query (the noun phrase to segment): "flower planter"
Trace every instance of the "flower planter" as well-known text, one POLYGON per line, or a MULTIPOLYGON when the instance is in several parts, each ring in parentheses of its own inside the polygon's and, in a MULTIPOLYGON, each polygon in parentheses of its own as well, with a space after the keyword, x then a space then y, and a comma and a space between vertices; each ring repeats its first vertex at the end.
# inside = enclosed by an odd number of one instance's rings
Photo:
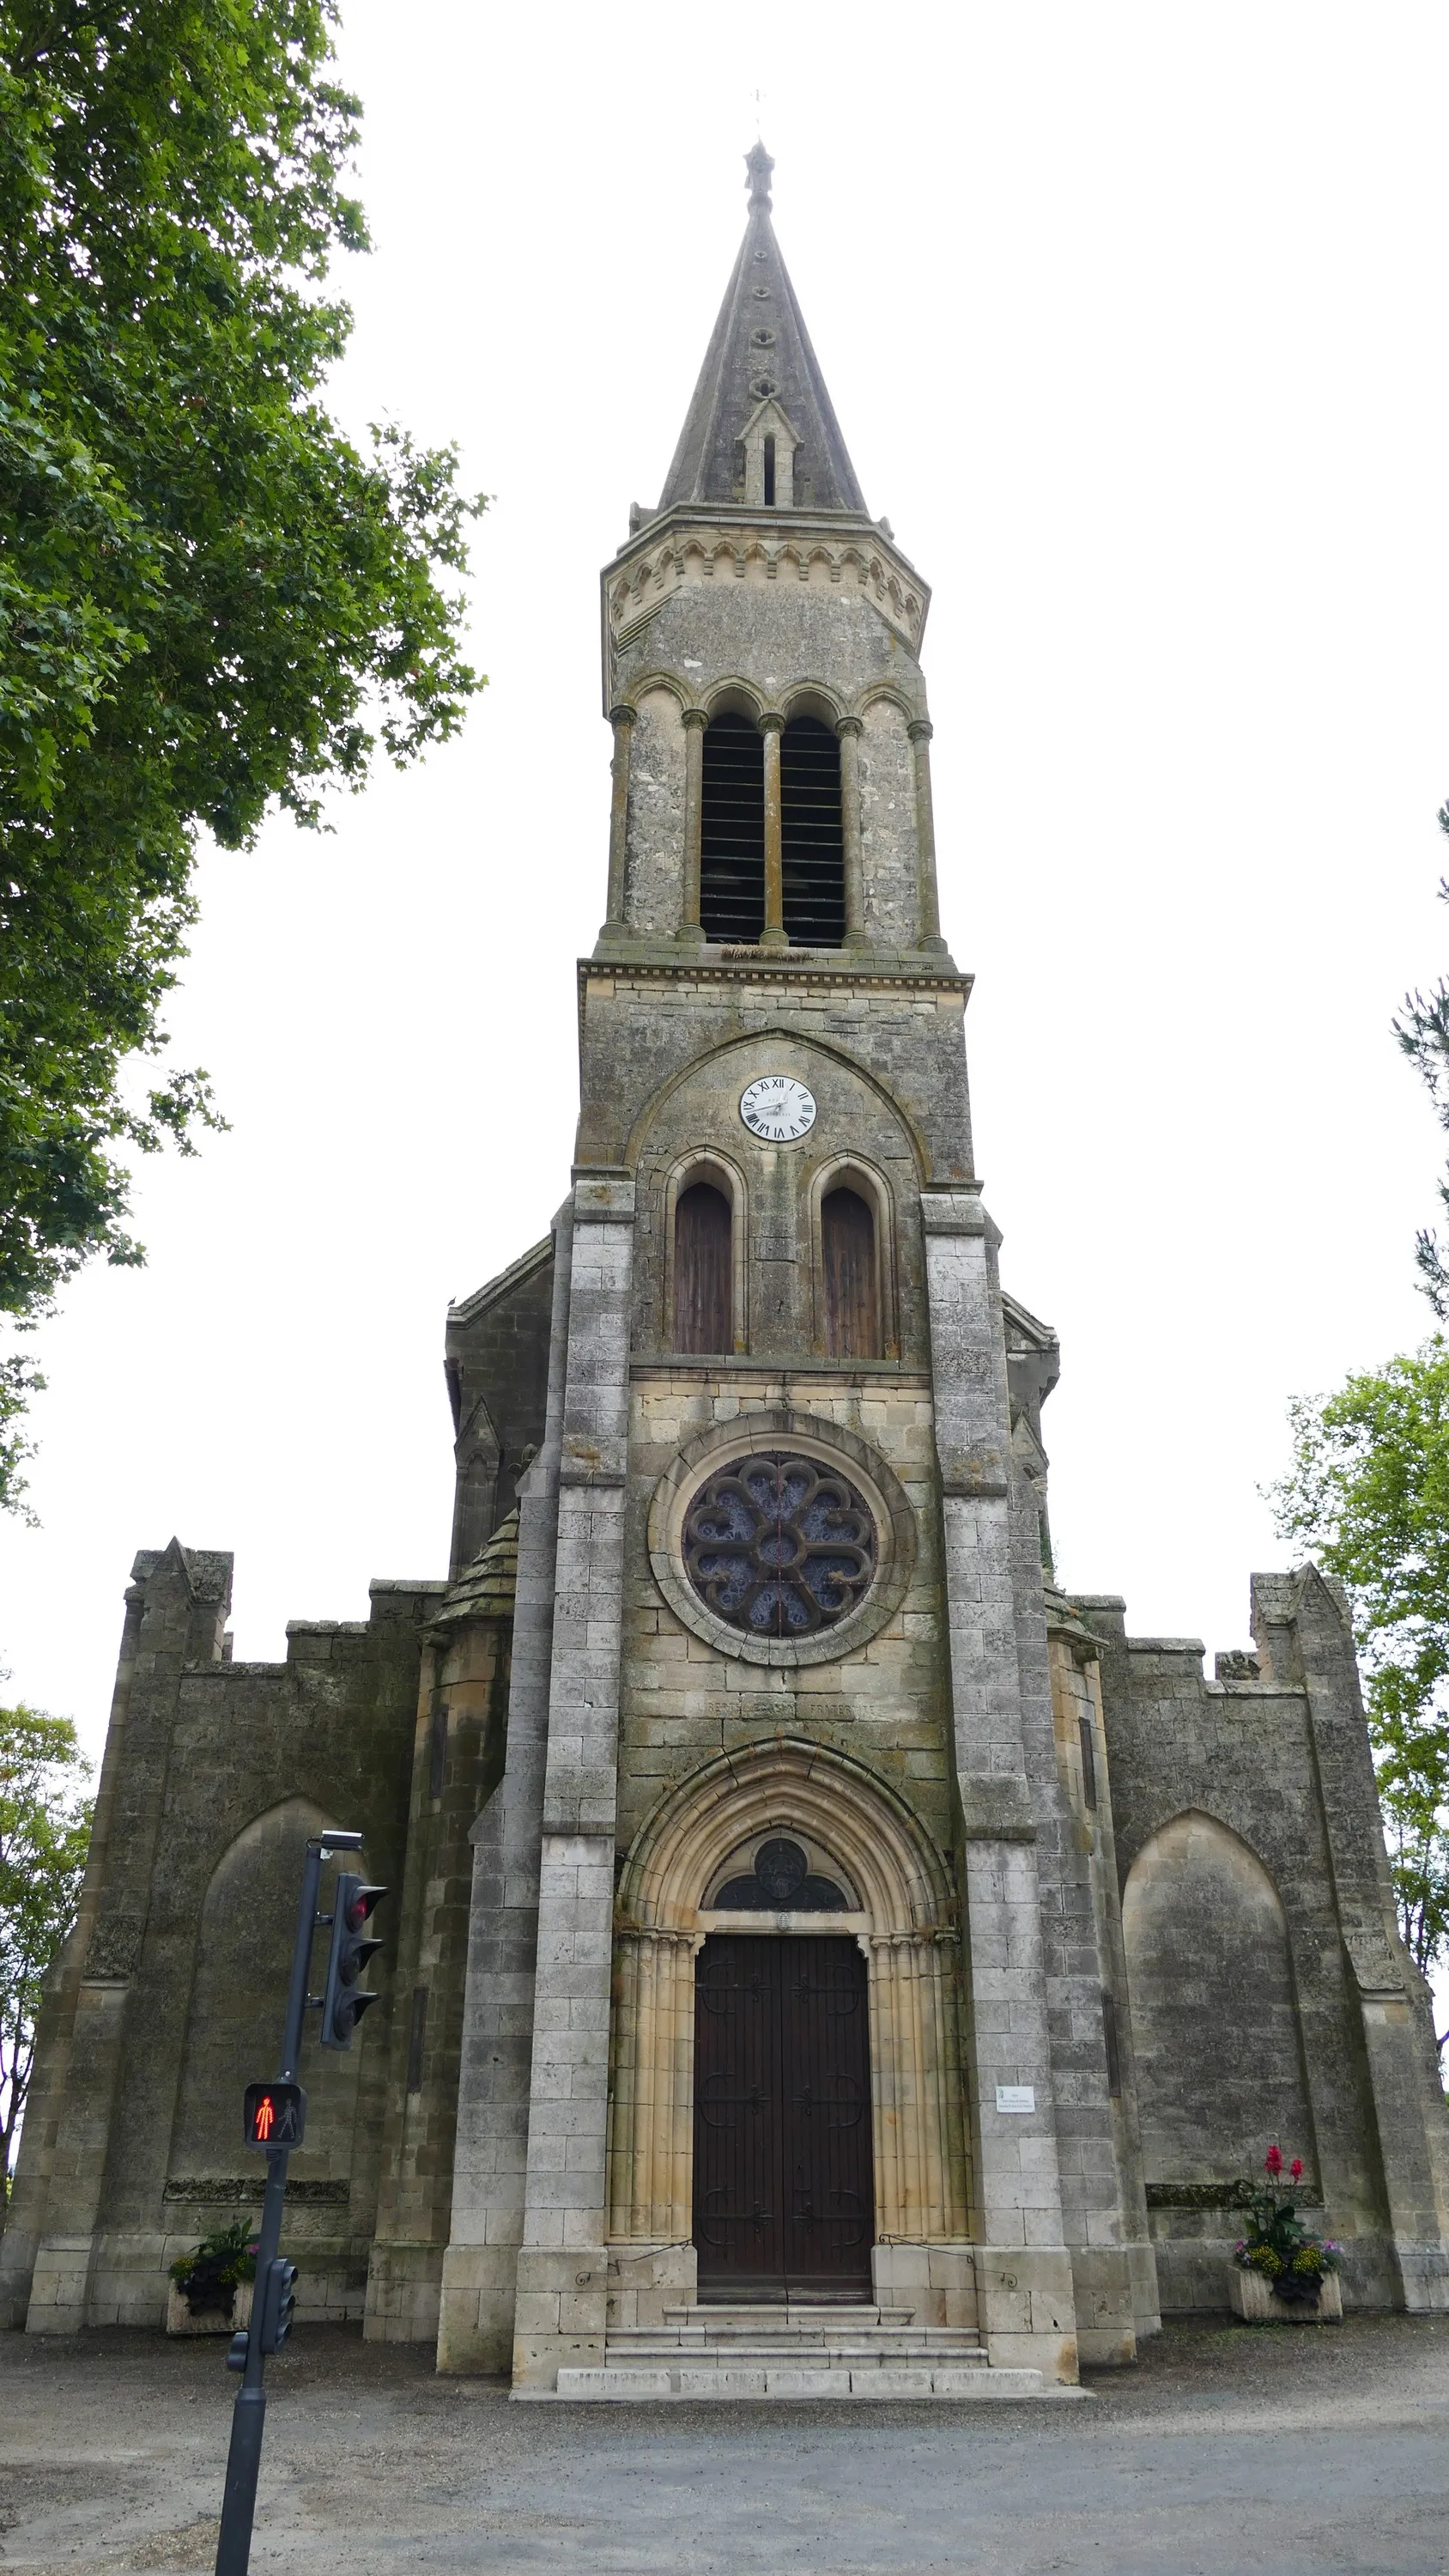
POLYGON ((169 2284, 165 2329, 168 2335, 229 2335, 249 2324, 253 2298, 253 2283, 243 2282, 234 2287, 229 2307, 192 2311, 182 2290, 174 2283, 169 2284))
POLYGON ((1228 2263, 1229 2306, 1234 2314, 1245 2322, 1299 2324, 1342 2321, 1343 2311, 1339 2275, 1331 2270, 1322 2277, 1318 2305, 1309 2306, 1280 2299, 1262 2273, 1228 2263))

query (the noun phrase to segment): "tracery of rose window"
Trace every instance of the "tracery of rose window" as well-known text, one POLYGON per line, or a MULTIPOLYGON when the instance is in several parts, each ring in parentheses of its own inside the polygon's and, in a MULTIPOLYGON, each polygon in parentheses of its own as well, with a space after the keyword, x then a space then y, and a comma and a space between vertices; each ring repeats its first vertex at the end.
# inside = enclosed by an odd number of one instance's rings
POLYGON ((840 1622, 865 1595, 876 1571, 877 1535, 870 1508, 845 1477, 815 1461, 783 1451, 739 1457, 712 1474, 692 1501, 683 1526, 683 1562, 692 1587, 713 1613, 731 1626, 756 1637, 803 1637, 840 1622))

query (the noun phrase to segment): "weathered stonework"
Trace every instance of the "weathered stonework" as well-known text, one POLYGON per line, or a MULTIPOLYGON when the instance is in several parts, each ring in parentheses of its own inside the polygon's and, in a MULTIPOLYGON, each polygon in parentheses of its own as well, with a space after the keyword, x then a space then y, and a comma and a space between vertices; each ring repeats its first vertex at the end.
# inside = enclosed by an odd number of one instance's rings
MULTIPOLYGON (((164 2320, 170 2256, 260 2195, 236 2140, 240 2086, 275 2050, 301 1844, 323 1822, 364 1828, 367 1870, 394 1889, 379 2005, 351 2055, 305 2068, 314 2101, 288 2214, 307 2314, 363 2315, 370 2337, 434 2341, 441 2370, 510 2372, 519 2393, 629 2394, 627 2355, 707 2321, 694 2179, 696 1962, 707 1940, 826 1938, 862 1952, 869 2157, 867 2280, 875 2302, 948 2339, 961 2362, 1071 2382, 1081 2361, 1129 2363, 1163 2307, 1223 2307, 1231 2184, 1274 2134, 1302 2157, 1345 2254, 1346 2302, 1449 2307, 1447 2140, 1424 1993, 1398 1944, 1351 1643, 1338 1602, 1313 1572, 1254 1579, 1257 1651, 1205 1682, 1195 1641, 1130 1640, 1116 1599, 1065 1597, 1052 1586, 1042 1408, 1060 1369, 1055 1334, 1006 1293, 972 1152, 960 975, 939 936, 922 635, 930 593, 862 499, 769 226, 766 155, 752 155, 751 223, 666 489, 603 574, 604 706, 614 731, 606 921, 579 975, 581 1103, 573 1181, 546 1238, 447 1317, 458 1493, 448 1582, 376 1585, 366 1626, 296 1625, 285 1666, 239 1667, 225 1659, 229 1559, 173 1547, 137 1558, 80 1929, 53 1981, 0 2273, 4 2318, 37 2332, 164 2320), (750 1455, 844 1480, 873 1537, 848 1605, 748 1629, 686 1561, 686 1525, 707 1479, 750 1455), (758 941, 707 940, 700 926, 707 726, 722 713, 761 729, 764 920, 758 941), (839 946, 792 947, 784 925, 781 743, 801 716, 838 766, 839 946), (681 1203, 705 1183, 730 1230, 709 1347, 681 1303, 681 1203), (806 1087, 814 1116, 790 1141, 766 1142, 740 1114, 745 1086, 774 1075, 806 1087), (832 1192, 852 1193, 869 1340, 840 1337, 832 1192), (793 1837, 822 1902, 742 1908, 761 1850, 793 1837)), ((926 2365, 891 2369, 892 2394, 932 2394, 926 2365)))

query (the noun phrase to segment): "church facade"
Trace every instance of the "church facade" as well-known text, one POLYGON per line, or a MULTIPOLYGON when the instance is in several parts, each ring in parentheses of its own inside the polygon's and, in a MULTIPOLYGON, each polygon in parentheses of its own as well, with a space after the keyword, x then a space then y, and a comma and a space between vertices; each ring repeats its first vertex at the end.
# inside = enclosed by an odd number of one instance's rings
POLYGON ((963 1023, 969 991, 939 923, 922 642, 929 590, 862 497, 771 226, 768 156, 755 150, 747 230, 665 489, 602 575, 604 702, 614 737, 606 922, 579 973, 581 1106, 573 1181, 545 1239, 447 1318, 458 1496, 448 1578, 375 1584, 367 1623, 294 1623, 284 1665, 235 1663, 226 1633, 230 1558, 173 1544, 135 1560, 81 1923, 53 1981, 0 2268, 0 2317, 36 2333, 161 2320, 173 2255, 261 2199, 240 2138, 240 2087, 275 2056, 303 1842, 325 1824, 363 1827, 367 1874, 391 1886, 378 2005, 349 2055, 306 2059, 310 2122, 288 2194, 302 2315, 362 2318, 369 2336, 434 2341, 442 2370, 504 2373, 531 2395, 958 2394, 1074 2382, 1080 2363, 1130 2362, 1165 2310, 1224 2307, 1235 2184, 1274 2139, 1303 2159, 1314 2222, 1342 2243, 1348 2304, 1449 2308, 1449 2147, 1426 1992, 1399 1943, 1351 1641, 1341 1601, 1313 1569, 1253 1579, 1254 1655, 1127 1635, 1123 1602, 1052 1583, 1042 1413, 1060 1366, 1055 1334, 1006 1291, 972 1153, 963 1023))

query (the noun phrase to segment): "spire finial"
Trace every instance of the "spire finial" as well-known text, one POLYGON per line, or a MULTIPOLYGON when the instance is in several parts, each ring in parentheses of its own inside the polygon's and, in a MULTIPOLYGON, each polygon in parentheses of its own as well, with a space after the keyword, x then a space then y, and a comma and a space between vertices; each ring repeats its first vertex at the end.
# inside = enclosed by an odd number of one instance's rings
POLYGON ((775 166, 762 141, 758 141, 745 157, 749 176, 749 208, 751 212, 757 210, 770 211, 772 203, 770 188, 770 177, 775 166))

